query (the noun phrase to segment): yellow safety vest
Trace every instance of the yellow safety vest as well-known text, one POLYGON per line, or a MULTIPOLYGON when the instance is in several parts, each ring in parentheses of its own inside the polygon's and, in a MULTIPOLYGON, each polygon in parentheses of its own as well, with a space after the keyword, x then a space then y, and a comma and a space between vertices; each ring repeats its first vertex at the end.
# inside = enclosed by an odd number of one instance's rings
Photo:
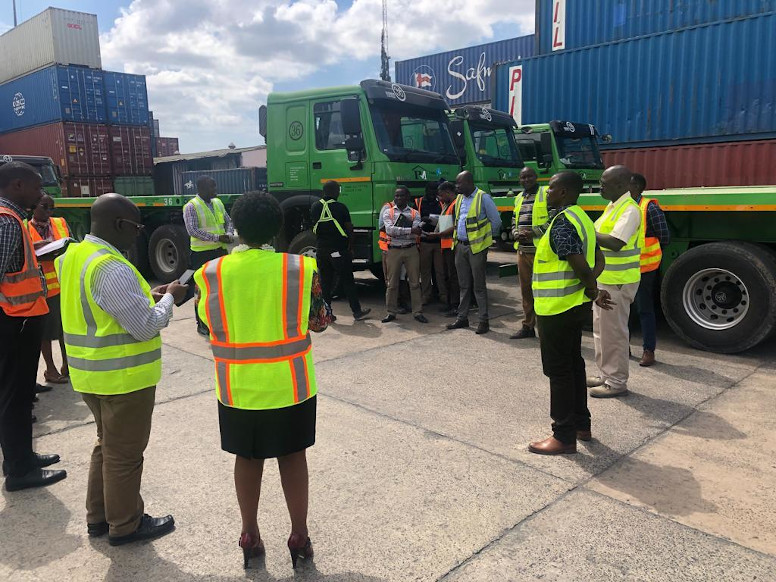
POLYGON ((647 217, 647 207, 652 202, 659 205, 656 200, 642 197, 639 203, 642 214, 642 222, 640 244, 641 253, 640 258, 640 267, 641 273, 650 272, 659 269, 662 258, 662 251, 659 239, 656 237, 646 237, 647 217))
POLYGON ((335 200, 320 199, 319 201, 322 205, 322 208, 320 216, 313 228, 314 234, 317 234, 317 230, 319 225, 324 222, 332 222, 343 237, 347 238, 347 235, 338 221, 332 216, 329 206, 329 204, 335 200))
MULTIPOLYGON (((602 249, 606 262, 604 270, 598 278, 599 283, 611 285, 619 285, 639 282, 641 277, 640 270, 640 253, 639 242, 642 235, 643 223, 638 227, 624 246, 618 251, 602 249)), ((595 222, 596 231, 605 234, 610 234, 619 219, 628 207, 634 207, 640 213, 637 203, 629 196, 624 196, 621 201, 614 204, 610 204, 604 212, 595 222)))
MULTIPOLYGON (((557 315, 591 300, 584 294, 585 288, 568 261, 560 259, 551 247, 549 234, 539 240, 535 257, 532 284, 535 312, 541 316, 557 315)), ((573 205, 558 213, 551 222, 550 229, 559 216, 565 216, 576 229, 583 243, 586 261, 592 270, 595 263, 596 234, 593 222, 579 205, 573 205)))
MULTIPOLYGON (((532 211, 532 227, 543 226, 549 219, 549 215, 546 197, 546 187, 542 186, 538 190, 535 196, 532 211)), ((520 210, 524 200, 524 191, 516 195, 513 215, 516 226, 518 223, 520 210)), ((533 243, 536 247, 541 237, 534 237, 533 243)), ((514 247, 516 251, 519 247, 519 243, 515 240, 514 247)))
POLYGON ((224 405, 241 409, 276 409, 299 404, 317 393, 311 342, 308 327, 313 272, 316 267, 315 259, 297 255, 250 249, 208 262, 194 274, 194 278, 200 292, 198 314, 210 329, 211 348, 215 362, 215 381, 218 400, 224 405))
MULTIPOLYGON (((486 215, 481 219, 479 218, 482 207, 482 200, 484 193, 481 189, 477 188, 473 196, 465 221, 466 230, 472 253, 476 254, 488 249, 492 244, 492 237, 490 221, 486 215)), ((460 216, 460 209, 464 195, 458 195, 455 204, 454 220, 455 228, 453 232, 453 249, 456 245, 458 240, 458 224, 460 216)))
MULTIPOLYGON (((184 214, 188 205, 193 205, 198 218, 198 227, 204 231, 218 236, 226 234, 225 227, 225 219, 226 211, 222 202, 217 197, 211 200, 213 208, 212 211, 201 197, 197 195, 184 206, 184 214)), ((190 236, 190 247, 192 251, 199 252, 218 249, 226 249, 227 245, 220 242, 206 241, 190 236)))
POLYGON ((61 286, 61 313, 65 344, 72 385, 77 392, 105 395, 125 394, 156 385, 161 378, 161 339, 159 335, 147 341, 138 341, 125 330, 116 319, 98 306, 94 299, 91 285, 95 271, 100 264, 110 261, 119 261, 132 270, 149 302, 149 307, 154 305, 149 285, 136 269, 119 253, 105 245, 84 240, 84 242, 70 244, 66 252, 55 261, 57 275, 61 286))

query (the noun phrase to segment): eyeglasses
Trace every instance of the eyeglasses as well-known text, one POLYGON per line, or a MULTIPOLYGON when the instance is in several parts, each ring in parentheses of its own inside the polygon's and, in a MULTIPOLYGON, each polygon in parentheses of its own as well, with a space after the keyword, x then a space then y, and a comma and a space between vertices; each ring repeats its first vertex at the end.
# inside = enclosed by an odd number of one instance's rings
POLYGON ((116 221, 117 225, 119 225, 123 222, 125 222, 129 224, 135 228, 137 232, 138 232, 142 231, 145 227, 145 225, 140 223, 135 222, 131 220, 123 218, 118 218, 116 221))

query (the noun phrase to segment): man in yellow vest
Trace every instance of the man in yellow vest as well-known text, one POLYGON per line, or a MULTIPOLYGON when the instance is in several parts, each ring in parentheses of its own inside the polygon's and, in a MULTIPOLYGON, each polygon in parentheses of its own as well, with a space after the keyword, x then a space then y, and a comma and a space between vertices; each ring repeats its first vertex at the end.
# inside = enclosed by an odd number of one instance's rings
POLYGON ((455 255, 455 264, 460 286, 460 300, 456 322, 447 325, 447 329, 469 328, 468 314, 473 297, 476 297, 479 311, 479 323, 476 334, 486 334, 489 330, 488 299, 486 281, 487 255, 493 240, 493 233, 498 234, 501 228, 500 216, 491 196, 475 186, 471 172, 465 171, 458 174, 456 181, 457 198, 454 213, 454 223, 456 227, 453 232, 455 255))
POLYGON ((606 310, 594 305, 593 320, 595 352, 599 375, 588 379, 591 396, 601 398, 620 396, 627 394, 627 383, 629 376, 629 339, 628 322, 631 304, 636 296, 640 280, 640 261, 641 211, 629 193, 631 173, 626 166, 609 167, 601 176, 601 197, 610 201, 603 213, 595 222, 597 242, 602 248, 606 263, 603 271, 598 279, 600 288, 609 293, 615 306, 612 310, 606 310))
MULTIPOLYGON (((200 176, 197 180, 197 195, 183 207, 183 212, 185 225, 190 237, 190 251, 189 268, 194 270, 198 269, 207 262, 214 259, 227 254, 227 245, 234 241, 234 231, 231 220, 223 204, 217 197, 217 186, 215 180, 208 176, 200 176)), ((209 335, 206 325, 200 320, 195 303, 195 316, 198 334, 205 336, 209 335)))
POLYGON ((550 381, 551 399, 550 411, 553 435, 545 440, 528 444, 530 452, 548 455, 576 453, 576 440, 591 440, 591 419, 587 404, 585 365, 581 352, 582 329, 590 315, 590 302, 594 301, 603 310, 611 310, 608 292, 598 290, 596 278, 604 268, 604 257, 596 242, 595 226, 585 212, 576 203, 583 186, 582 178, 575 172, 567 170, 554 175, 550 180, 547 192, 548 203, 556 212, 546 235, 538 241, 533 276, 533 290, 539 331, 543 371, 550 381))
POLYGON ((116 545, 158 537, 175 529, 173 517, 153 518, 144 513, 144 504, 140 492, 144 451, 149 439, 156 386, 161 377, 161 339, 158 331, 167 326, 172 316, 173 304, 185 299, 187 288, 176 282, 153 289, 121 253, 133 247, 143 226, 139 209, 128 199, 118 194, 110 193, 99 197, 91 207, 91 231, 81 243, 72 244, 55 263, 61 287, 62 322, 72 384, 92 412, 96 424, 97 442, 92 453, 87 486, 87 532, 92 538, 109 533, 109 544, 116 545))
POLYGON ((662 248, 670 243, 670 233, 664 213, 655 199, 641 197, 647 186, 646 178, 640 174, 634 173, 631 180, 630 193, 634 200, 638 204, 642 214, 641 259, 641 279, 635 301, 641 324, 643 347, 643 352, 639 364, 643 367, 653 366, 655 362, 656 334, 655 299, 654 295, 662 257, 662 248))
POLYGON ((533 168, 525 167, 520 174, 520 181, 524 191, 516 195, 513 216, 513 235, 516 241, 518 276, 522 299, 523 317, 521 329, 511 335, 510 339, 534 338, 536 334, 534 329, 536 321, 534 310, 534 300, 532 292, 532 276, 537 245, 549 226, 548 204, 546 198, 546 188, 539 186, 536 172, 533 168))

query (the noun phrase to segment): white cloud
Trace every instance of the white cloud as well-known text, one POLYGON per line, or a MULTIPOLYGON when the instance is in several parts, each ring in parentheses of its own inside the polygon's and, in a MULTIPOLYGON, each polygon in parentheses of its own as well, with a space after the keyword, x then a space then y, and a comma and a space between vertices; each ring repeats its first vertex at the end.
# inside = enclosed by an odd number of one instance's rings
MULTIPOLYGON (((322 69, 336 71, 337 65, 363 63, 364 77, 379 69, 381 18, 381 0, 354 0, 345 8, 331 0, 135 0, 101 37, 103 63, 105 68, 147 75, 150 105, 161 122, 163 135, 180 136, 183 152, 224 147, 231 141, 241 146, 259 143, 257 109, 277 82, 296 83, 303 89, 305 78, 322 69)), ((533 0, 389 0, 389 50, 394 61, 491 40, 494 24, 515 24, 515 36, 530 33, 533 27, 533 0)), ((347 81, 337 78, 335 85, 347 81)))

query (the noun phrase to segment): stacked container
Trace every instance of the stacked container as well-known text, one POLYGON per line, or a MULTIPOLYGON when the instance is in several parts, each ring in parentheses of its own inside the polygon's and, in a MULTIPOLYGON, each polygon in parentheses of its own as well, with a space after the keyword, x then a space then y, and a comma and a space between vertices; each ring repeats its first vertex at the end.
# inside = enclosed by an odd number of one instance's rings
POLYGON ((156 139, 157 157, 165 157, 179 154, 179 145, 178 138, 168 137, 159 137, 156 139))

